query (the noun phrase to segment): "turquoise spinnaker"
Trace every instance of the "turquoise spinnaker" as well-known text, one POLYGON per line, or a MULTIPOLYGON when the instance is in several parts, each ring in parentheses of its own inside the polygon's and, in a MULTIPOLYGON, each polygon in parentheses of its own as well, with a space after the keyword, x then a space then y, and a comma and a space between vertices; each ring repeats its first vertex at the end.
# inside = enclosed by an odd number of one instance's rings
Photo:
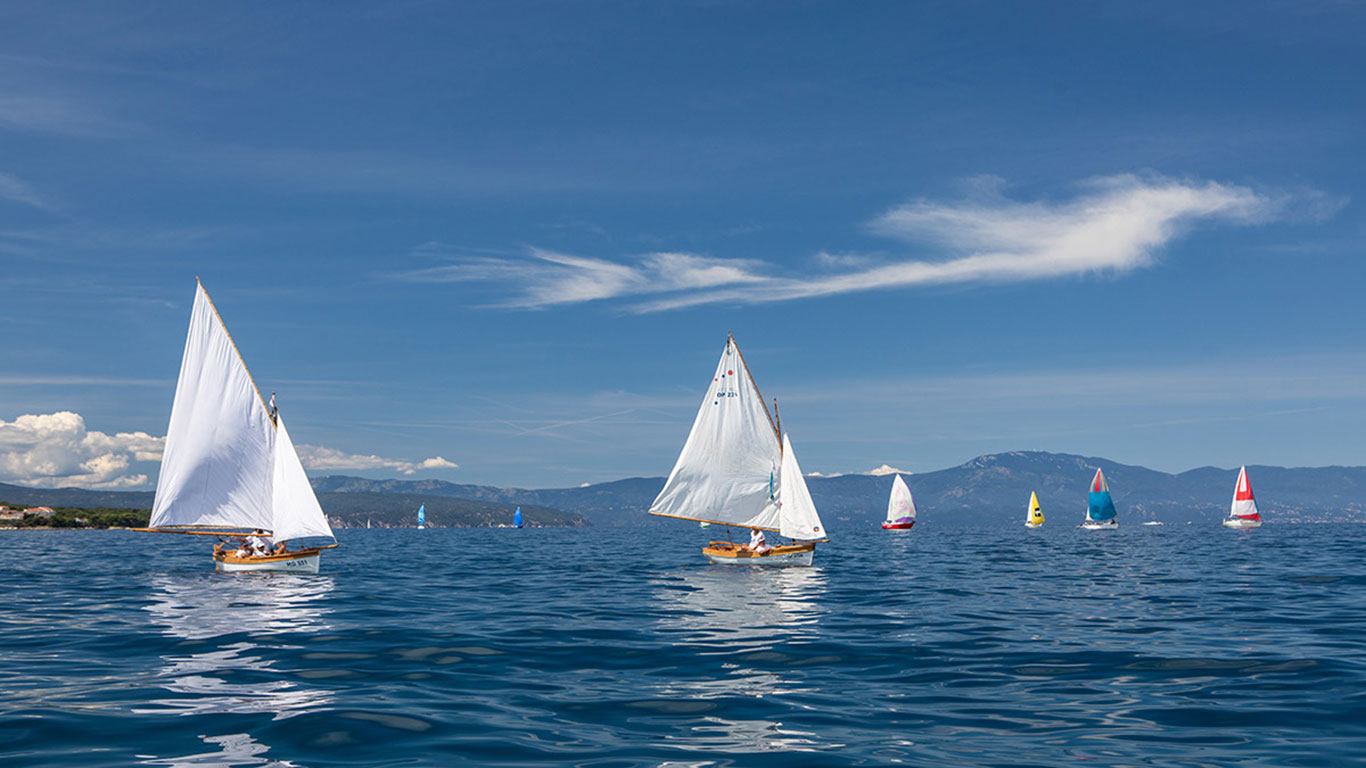
POLYGON ((1101 522, 1114 519, 1117 513, 1105 478, 1102 471, 1098 468, 1094 477, 1088 497, 1088 507, 1086 519, 1090 521, 1101 522))

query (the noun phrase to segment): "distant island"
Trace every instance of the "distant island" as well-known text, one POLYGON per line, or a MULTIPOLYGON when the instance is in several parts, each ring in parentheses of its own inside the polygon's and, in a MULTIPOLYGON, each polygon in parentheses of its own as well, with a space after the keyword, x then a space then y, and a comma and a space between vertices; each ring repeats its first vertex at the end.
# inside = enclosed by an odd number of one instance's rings
MULTIPOLYGON (((924 524, 1022 521, 1030 492, 1036 491, 1050 520, 1066 520, 1069 514, 1083 515, 1087 485, 1096 467, 1102 468, 1109 480, 1121 519, 1178 522, 1220 519, 1228 510, 1237 468, 1204 467, 1173 474, 1092 456, 1024 451, 984 455, 950 468, 904 475, 914 494, 924 524)), ((337 527, 414 527, 418 504, 426 504, 428 524, 434 527, 494 527, 510 523, 513 507, 520 505, 529 527, 569 527, 668 524, 644 513, 664 482, 664 477, 631 478, 574 488, 546 489, 507 488, 432 480, 379 480, 348 476, 315 477, 311 482, 332 524, 337 527)), ((1249 471, 1263 514, 1269 522, 1366 522, 1366 467, 1289 468, 1249 465, 1249 471)), ((19 505, 46 505, 63 510, 64 527, 102 527, 93 521, 122 520, 118 515, 140 514, 143 525, 154 496, 152 492, 102 491, 69 488, 42 489, 0 484, 0 497, 19 505), (77 517, 89 522, 76 526, 77 517)), ((848 474, 807 478, 814 499, 828 522, 862 526, 876 524, 884 512, 893 477, 889 474, 848 474)))

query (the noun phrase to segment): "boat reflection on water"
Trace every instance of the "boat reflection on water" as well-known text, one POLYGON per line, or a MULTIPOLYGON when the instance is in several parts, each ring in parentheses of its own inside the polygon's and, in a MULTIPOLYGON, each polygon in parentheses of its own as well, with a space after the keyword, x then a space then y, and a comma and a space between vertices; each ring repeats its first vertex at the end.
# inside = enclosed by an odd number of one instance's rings
POLYGON ((801 568, 781 569, 740 568, 726 569, 710 567, 676 571, 661 578, 656 585, 656 599, 668 611, 660 620, 660 629, 666 636, 677 637, 677 643, 702 645, 704 654, 746 653, 770 648, 776 644, 815 638, 818 618, 823 612, 819 602, 826 585, 826 577, 820 569, 801 568))
POLYGON ((814 641, 818 636, 826 578, 821 569, 803 568, 780 569, 715 567, 682 570, 661 576, 656 585, 656 599, 664 609, 657 628, 677 646, 692 648, 703 663, 692 667, 693 675, 662 682, 655 690, 655 709, 681 717, 686 723, 686 736, 673 738, 685 742, 687 748, 723 752, 809 751, 832 748, 815 733, 800 731, 770 719, 725 717, 715 713, 690 715, 689 702, 714 702, 737 697, 761 698, 805 694, 812 690, 799 675, 794 675, 790 645, 814 641))
POLYGON ((157 676, 158 684, 173 696, 148 701, 146 706, 133 710, 140 714, 270 713, 277 720, 319 710, 332 702, 329 691, 305 687, 275 666, 278 654, 291 648, 279 642, 288 634, 313 634, 331 629, 324 599, 334 586, 330 577, 298 578, 292 575, 261 574, 247 577, 198 576, 185 581, 157 576, 147 591, 153 602, 145 608, 164 635, 186 641, 176 647, 188 652, 162 654, 163 666, 157 676))
POLYGON ((230 734, 219 736, 201 736, 201 741, 216 751, 167 758, 149 757, 141 760, 142 765, 163 766, 175 768, 238 766, 268 766, 272 768, 288 768, 297 764, 292 762, 272 759, 266 756, 270 748, 246 734, 230 734))

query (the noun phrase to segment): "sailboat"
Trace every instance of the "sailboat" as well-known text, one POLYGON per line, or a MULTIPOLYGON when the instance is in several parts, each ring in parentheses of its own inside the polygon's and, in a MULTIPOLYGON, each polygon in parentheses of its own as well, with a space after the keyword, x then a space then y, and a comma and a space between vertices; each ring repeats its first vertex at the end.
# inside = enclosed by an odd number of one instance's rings
POLYGON ((425 504, 421 504, 417 513, 417 528, 420 530, 425 529, 425 504))
POLYGON ((523 516, 519 505, 515 510, 513 518, 513 528, 524 528, 523 516))
POLYGON ((901 476, 897 474, 894 479, 889 498, 886 517, 881 526, 883 530, 911 530, 916 522, 916 509, 911 492, 901 476))
POLYGON ((1101 469, 1097 468, 1088 496, 1088 507, 1085 519, 1080 527, 1092 530, 1118 528, 1117 513, 1106 480, 1101 469))
POLYGON ((1031 496, 1029 502, 1026 521, 1025 525, 1030 528, 1037 528, 1042 526, 1045 522, 1045 518, 1042 512, 1040 503, 1035 492, 1031 491, 1031 496))
POLYGON ((714 564, 811 565, 816 544, 828 539, 787 435, 768 408, 733 336, 728 335, 720 360, 687 439, 668 480, 648 510, 653 515, 776 533, 793 541, 789 544, 755 549, 728 541, 711 541, 701 552, 714 564))
POLYGON ((337 547, 336 539, 307 477, 278 410, 264 401, 225 325, 202 284, 198 281, 149 524, 143 531, 219 536, 220 541, 212 551, 216 569, 224 571, 288 571, 317 573, 322 550, 337 547), (248 554, 245 539, 253 535, 272 538, 277 545, 275 553, 259 555, 248 554), (295 548, 287 545, 330 538, 330 543, 295 548), (236 550, 224 547, 226 540, 243 539, 244 545, 236 550))
POLYGON ((1242 466, 1239 472, 1229 515, 1223 522, 1224 526, 1235 528, 1257 528, 1261 526, 1262 522, 1247 474, 1246 467, 1242 466))

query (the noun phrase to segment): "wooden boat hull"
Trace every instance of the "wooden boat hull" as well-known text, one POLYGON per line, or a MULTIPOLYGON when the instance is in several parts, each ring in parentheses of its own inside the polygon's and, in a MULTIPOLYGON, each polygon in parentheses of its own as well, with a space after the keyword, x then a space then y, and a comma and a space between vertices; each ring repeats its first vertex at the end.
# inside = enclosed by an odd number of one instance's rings
POLYGON ((882 530, 911 530, 915 524, 914 521, 902 523, 903 522, 890 522, 884 521, 881 525, 882 530))
POLYGON ((1226 527, 1238 529, 1244 529, 1259 528, 1262 524, 1262 520, 1255 520, 1236 518, 1229 518, 1224 520, 1222 524, 1226 527))
POLYGON ((321 549, 316 548, 260 557, 250 557, 240 558, 231 552, 219 551, 214 553, 215 568, 220 571, 231 572, 272 571, 315 574, 319 572, 321 549))
POLYGON ((761 554, 754 553, 746 547, 731 542, 712 541, 701 551, 712 563, 725 565, 776 566, 812 566, 815 547, 815 543, 778 546, 770 549, 761 554))
POLYGON ((1080 527, 1087 530, 1104 530, 1117 529, 1119 526, 1118 522, 1114 520, 1104 522, 1088 521, 1083 522, 1080 527))

